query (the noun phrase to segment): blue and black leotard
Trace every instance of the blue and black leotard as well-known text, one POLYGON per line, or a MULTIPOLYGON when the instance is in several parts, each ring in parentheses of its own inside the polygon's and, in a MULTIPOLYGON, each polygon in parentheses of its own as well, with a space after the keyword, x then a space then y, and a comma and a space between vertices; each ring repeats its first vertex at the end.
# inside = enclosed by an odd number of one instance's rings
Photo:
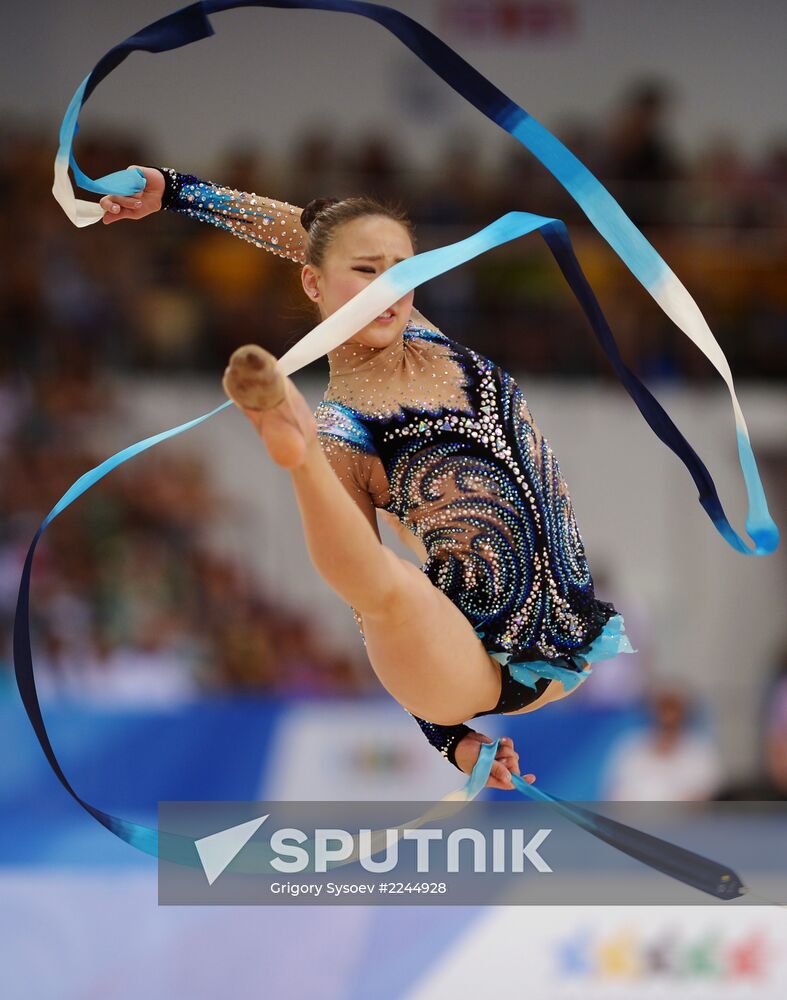
MULTIPOLYGON (((352 496, 370 495, 375 506, 394 516, 421 542, 422 571, 462 611, 487 649, 501 665, 501 692, 497 704, 474 716, 518 711, 538 698, 554 679, 569 689, 584 680, 587 663, 630 649, 621 617, 611 604, 597 599, 569 493, 551 447, 534 422, 523 394, 513 377, 483 355, 448 338, 416 313, 397 340, 383 349, 347 342, 329 353, 330 382, 316 413, 320 441, 330 463, 352 496)), ((216 225, 290 259, 299 260, 307 236, 299 225, 300 210, 286 203, 234 191, 167 170, 164 207, 216 225)), ((471 729, 466 725, 442 726, 414 716, 431 744, 453 763, 456 745, 471 729)))

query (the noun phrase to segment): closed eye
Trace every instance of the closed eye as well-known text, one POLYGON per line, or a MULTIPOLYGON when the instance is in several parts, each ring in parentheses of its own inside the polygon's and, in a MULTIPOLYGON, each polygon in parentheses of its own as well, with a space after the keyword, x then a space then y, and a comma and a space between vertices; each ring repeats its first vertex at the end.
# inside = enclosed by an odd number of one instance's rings
POLYGON ((354 267, 353 269, 357 271, 360 271, 368 273, 374 273, 374 269, 373 268, 365 267, 354 267))

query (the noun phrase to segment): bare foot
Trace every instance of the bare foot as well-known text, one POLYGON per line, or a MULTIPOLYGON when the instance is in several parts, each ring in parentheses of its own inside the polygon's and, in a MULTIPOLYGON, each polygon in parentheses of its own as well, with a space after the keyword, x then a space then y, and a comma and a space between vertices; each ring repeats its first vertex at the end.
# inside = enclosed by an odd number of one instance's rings
POLYGON ((223 377, 223 386, 226 393, 248 417, 263 440, 273 460, 283 468, 293 469, 304 461, 308 444, 316 437, 316 420, 304 398, 291 380, 281 372, 273 355, 257 345, 244 345, 233 352, 223 377))

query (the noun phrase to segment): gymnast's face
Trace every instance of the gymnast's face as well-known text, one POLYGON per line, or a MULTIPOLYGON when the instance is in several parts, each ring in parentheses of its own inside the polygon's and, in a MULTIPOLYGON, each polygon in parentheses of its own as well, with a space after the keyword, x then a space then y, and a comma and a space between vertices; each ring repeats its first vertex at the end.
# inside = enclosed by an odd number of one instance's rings
MULTIPOLYGON (((386 216, 375 215, 361 217, 345 223, 335 230, 332 241, 325 253, 322 268, 305 264, 302 273, 302 283, 307 295, 318 304, 322 320, 330 315, 364 288, 384 271, 399 261, 415 255, 406 227, 386 216)), ((385 348, 399 337, 410 318, 413 304, 414 292, 410 291, 385 311, 394 313, 391 319, 377 318, 353 335, 348 342, 355 342, 377 348, 385 348)))

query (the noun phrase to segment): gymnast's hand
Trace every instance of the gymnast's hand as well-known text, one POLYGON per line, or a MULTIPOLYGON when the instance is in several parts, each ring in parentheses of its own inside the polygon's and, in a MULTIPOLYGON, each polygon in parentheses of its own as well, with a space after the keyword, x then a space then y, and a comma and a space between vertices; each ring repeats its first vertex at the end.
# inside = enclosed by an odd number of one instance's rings
MULTIPOLYGON (((513 783, 510 776, 510 771, 520 776, 519 756, 514 749, 512 740, 508 737, 501 737, 498 750, 490 772, 489 778, 485 787, 504 789, 513 789, 513 783)), ((491 738, 483 734, 473 731, 464 736, 455 748, 454 757, 461 770, 469 774, 477 762, 482 744, 494 742, 491 738)), ((532 784, 535 780, 535 774, 525 774, 524 780, 532 784)))
MULTIPOLYGON (((109 224, 122 219, 139 220, 161 209, 162 199, 165 188, 164 174, 155 168, 141 166, 136 168, 141 170, 145 177, 146 185, 144 189, 136 195, 131 196, 111 195, 106 195, 100 199, 99 204, 105 213, 102 219, 103 224, 109 224)), ((133 165, 128 169, 134 169, 133 165)))

